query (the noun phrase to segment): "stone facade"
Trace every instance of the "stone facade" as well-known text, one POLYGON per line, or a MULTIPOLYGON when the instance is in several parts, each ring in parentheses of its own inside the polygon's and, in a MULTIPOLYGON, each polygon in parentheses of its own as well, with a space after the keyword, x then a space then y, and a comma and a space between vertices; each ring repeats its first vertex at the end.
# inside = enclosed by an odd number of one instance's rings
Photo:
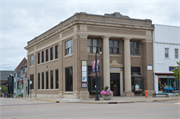
MULTIPOLYGON (((153 92, 153 70, 147 70, 147 64, 153 64, 152 45, 152 33, 153 29, 151 20, 132 19, 117 13, 102 16, 83 13, 77 13, 73 15, 73 16, 62 22, 46 32, 28 42, 28 45, 24 48, 29 52, 27 53, 28 59, 28 77, 29 79, 31 74, 34 74, 34 89, 29 90, 31 95, 37 97, 53 97, 81 99, 88 99, 92 94, 89 93, 88 88, 81 88, 81 61, 86 59, 88 67, 92 65, 90 59, 94 59, 96 55, 87 53, 87 39, 91 38, 91 39, 95 38, 98 39, 98 46, 102 46, 102 54, 97 54, 97 57, 100 61, 101 89, 106 85, 110 86, 110 73, 118 73, 115 71, 110 71, 110 67, 120 67, 120 75, 121 88, 120 95, 131 96, 135 95, 131 90, 131 66, 140 67, 141 71, 141 75, 143 76, 144 88, 145 89, 153 92), (59 79, 58 77, 59 86, 57 90, 55 87, 55 77, 53 83, 54 89, 50 89, 50 84, 49 82, 48 89, 42 89, 42 83, 40 83, 40 89, 38 89, 38 73, 40 73, 53 70, 54 78, 55 76, 55 70, 58 69, 59 73, 59 79), (65 67, 72 67, 73 71, 73 91, 65 91, 65 67), (119 55, 113 55, 109 54, 109 40, 119 40, 119 55), (130 56, 130 41, 135 41, 139 42, 139 56, 130 56), (73 43, 73 53, 69 55, 65 55, 65 42, 72 39, 73 43), (55 46, 58 45, 58 58, 56 59, 54 53, 53 55, 53 60, 50 60, 50 48, 53 47, 53 53, 55 52, 55 46), (30 67, 30 59, 31 55, 34 55, 34 65, 30 67), (49 49, 49 61, 46 62, 46 52, 45 54, 46 49, 49 49), (41 63, 41 52, 44 51, 44 61, 45 62, 41 63), (40 51, 40 64, 38 64, 38 54, 40 51)), ((46 80, 43 86, 46 88, 46 80)), ((50 82, 50 73, 48 78, 50 82)), ((42 82, 41 79, 40 77, 40 82, 42 82)))

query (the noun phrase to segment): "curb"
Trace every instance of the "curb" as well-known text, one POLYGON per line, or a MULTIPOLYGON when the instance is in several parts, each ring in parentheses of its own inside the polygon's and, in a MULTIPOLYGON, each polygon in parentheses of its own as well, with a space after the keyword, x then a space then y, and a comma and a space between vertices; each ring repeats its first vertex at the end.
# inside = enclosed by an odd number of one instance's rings
POLYGON ((96 102, 91 101, 93 102, 65 102, 68 103, 77 103, 90 104, 117 104, 130 103, 136 103, 134 101, 124 102, 111 102, 113 101, 109 102, 96 101, 98 102, 94 101, 96 102))
MULTIPOLYGON (((159 99, 161 100, 156 99, 154 100, 150 100, 146 101, 148 100, 144 101, 126 101, 122 102, 118 101, 120 102, 116 101, 61 101, 64 103, 74 103, 89 104, 119 104, 132 103, 147 102, 156 102, 165 101, 176 100, 180 100, 180 99, 159 99)), ((57 103, 60 103, 60 101, 58 100, 42 99, 35 99, 38 100, 45 101, 57 103)))
POLYGON ((37 99, 35 100, 45 101, 57 103, 59 103, 59 101, 55 100, 42 99, 37 99))

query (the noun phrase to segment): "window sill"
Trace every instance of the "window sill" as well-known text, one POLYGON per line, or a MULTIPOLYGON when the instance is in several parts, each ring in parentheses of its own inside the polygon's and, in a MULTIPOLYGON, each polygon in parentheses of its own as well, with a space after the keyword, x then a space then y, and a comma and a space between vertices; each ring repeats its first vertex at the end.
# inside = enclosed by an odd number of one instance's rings
POLYGON ((131 57, 142 57, 140 56, 136 55, 138 56, 131 55, 131 57))
POLYGON ((37 65, 37 66, 41 66, 40 65, 52 62, 57 61, 59 59, 55 59, 53 60, 49 60, 49 61, 38 64, 37 65))
POLYGON ((34 65, 31 65, 30 68, 34 67, 34 65))
POLYGON ((113 55, 115 54, 110 54, 110 56, 116 56, 120 57, 122 55, 118 54, 113 55))
POLYGON ((73 94, 73 91, 65 91, 64 94, 73 94))
POLYGON ((169 58, 165 58, 165 60, 172 60, 169 58))
MULTIPOLYGON (((87 55, 94 56, 95 56, 95 54, 89 54, 87 55)), ((100 56, 100 54, 97 54, 97 56, 100 56)))
POLYGON ((70 57, 74 55, 72 54, 67 54, 69 55, 65 55, 64 58, 70 57))
POLYGON ((54 90, 60 90, 58 89, 37 89, 37 91, 41 91, 54 90))

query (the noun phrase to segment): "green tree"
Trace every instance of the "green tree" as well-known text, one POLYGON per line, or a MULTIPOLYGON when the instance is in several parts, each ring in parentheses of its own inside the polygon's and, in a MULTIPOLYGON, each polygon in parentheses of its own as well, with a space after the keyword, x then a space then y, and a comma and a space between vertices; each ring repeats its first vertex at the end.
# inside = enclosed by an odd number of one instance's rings
POLYGON ((1 88, 1 92, 3 93, 7 91, 7 87, 4 85, 2 85, 1 88))
POLYGON ((180 62, 177 62, 178 65, 177 68, 173 68, 172 72, 173 72, 174 77, 178 80, 179 80, 179 73, 180 69, 179 71, 180 67, 180 62))

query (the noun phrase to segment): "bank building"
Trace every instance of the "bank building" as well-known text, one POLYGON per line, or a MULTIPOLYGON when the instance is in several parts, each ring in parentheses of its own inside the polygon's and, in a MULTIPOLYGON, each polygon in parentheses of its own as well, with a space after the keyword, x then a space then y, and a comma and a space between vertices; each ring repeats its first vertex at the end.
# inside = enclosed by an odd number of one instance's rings
POLYGON ((105 86, 109 86, 114 93, 114 96, 128 96, 143 95, 144 90, 148 90, 148 94, 150 95, 154 93, 153 57, 152 34, 154 28, 150 19, 134 19, 116 12, 111 14, 97 15, 81 12, 75 14, 69 18, 31 40, 27 44, 25 48, 27 51, 27 57, 28 61, 27 66, 27 76, 29 81, 30 93, 31 97, 54 97, 76 99, 86 99, 95 97, 96 89, 96 81, 92 71, 93 66, 92 64, 95 59, 96 50, 98 49, 97 55, 99 72, 98 79, 98 85, 97 85, 99 92, 104 89, 105 86), (101 55, 99 52, 101 46, 101 55))

